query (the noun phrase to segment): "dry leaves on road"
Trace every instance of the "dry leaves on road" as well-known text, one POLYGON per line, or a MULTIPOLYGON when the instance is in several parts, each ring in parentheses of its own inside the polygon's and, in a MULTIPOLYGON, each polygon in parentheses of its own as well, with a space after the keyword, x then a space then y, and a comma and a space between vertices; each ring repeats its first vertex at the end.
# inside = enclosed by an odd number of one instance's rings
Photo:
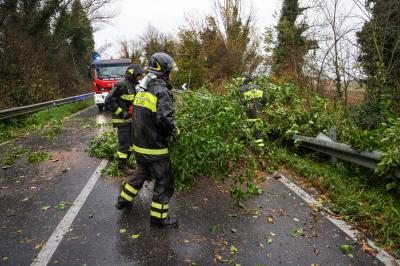
POLYGON ((224 262, 227 260, 224 260, 222 256, 218 254, 217 253, 214 257, 215 261, 224 262))
POLYGON ((377 251, 369 246, 365 240, 363 240, 362 243, 362 251, 366 252, 372 255, 376 255, 377 251))
POLYGON ((272 224, 276 221, 275 220, 274 216, 270 215, 267 217, 267 222, 271 224, 272 224))

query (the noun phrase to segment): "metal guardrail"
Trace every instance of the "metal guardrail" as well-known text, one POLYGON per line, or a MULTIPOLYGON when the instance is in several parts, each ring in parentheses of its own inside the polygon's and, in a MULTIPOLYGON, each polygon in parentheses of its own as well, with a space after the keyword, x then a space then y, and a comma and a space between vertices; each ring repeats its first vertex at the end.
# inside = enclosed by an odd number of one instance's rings
POLYGON ((94 95, 94 92, 90 93, 89 93, 70 97, 62 99, 55 100, 41 103, 25 106, 12 108, 8 109, 0 110, 0 120, 6 119, 32 113, 43 110, 49 108, 63 105, 69 103, 85 100, 89 98, 94 95))
POLYGON ((323 134, 319 134, 317 138, 314 138, 297 135, 293 135, 293 140, 296 142, 300 141, 300 145, 306 148, 314 150, 331 156, 337 158, 360 165, 371 169, 375 169, 380 161, 382 153, 376 151, 368 152, 358 152, 350 147, 352 146, 344 144, 335 142, 329 139, 329 137, 323 134))
MULTIPOLYGON (((381 160, 383 154, 379 151, 363 152, 359 152, 353 149, 350 145, 335 142, 325 135, 321 133, 316 138, 306 137, 307 136, 294 135, 292 139, 296 142, 300 142, 300 145, 306 148, 314 150, 331 156, 337 158, 371 169, 376 169, 381 160)), ((395 170, 395 175, 400 178, 400 169, 395 170)))

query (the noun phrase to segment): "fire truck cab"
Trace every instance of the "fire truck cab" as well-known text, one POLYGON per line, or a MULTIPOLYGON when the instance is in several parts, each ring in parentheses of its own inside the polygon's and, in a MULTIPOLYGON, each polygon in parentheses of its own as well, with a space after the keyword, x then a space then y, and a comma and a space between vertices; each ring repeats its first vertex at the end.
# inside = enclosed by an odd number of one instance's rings
POLYGON ((95 103, 98 107, 99 111, 102 112, 105 108, 105 99, 114 84, 118 82, 120 79, 124 78, 126 70, 131 63, 131 59, 96 59, 90 66, 90 76, 93 81, 93 86, 95 94, 94 97, 95 103))

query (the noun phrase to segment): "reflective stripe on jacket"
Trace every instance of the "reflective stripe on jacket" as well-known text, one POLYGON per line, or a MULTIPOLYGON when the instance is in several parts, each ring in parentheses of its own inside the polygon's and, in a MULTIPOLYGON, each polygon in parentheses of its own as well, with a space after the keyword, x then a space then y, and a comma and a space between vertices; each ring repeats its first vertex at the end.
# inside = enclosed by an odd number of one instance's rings
POLYGON ((259 86, 254 84, 246 84, 241 87, 240 92, 242 95, 244 99, 244 103, 246 104, 248 108, 247 113, 248 118, 253 120, 259 118, 261 115, 262 111, 262 107, 266 104, 267 100, 267 93, 262 90, 261 90, 259 86))
POLYGON ((127 117, 123 118, 123 114, 129 113, 129 109, 132 105, 135 98, 135 85, 130 82, 125 78, 114 85, 112 89, 107 96, 105 100, 107 108, 112 112, 112 122, 114 126, 123 125, 121 124, 131 123, 131 118, 127 117))

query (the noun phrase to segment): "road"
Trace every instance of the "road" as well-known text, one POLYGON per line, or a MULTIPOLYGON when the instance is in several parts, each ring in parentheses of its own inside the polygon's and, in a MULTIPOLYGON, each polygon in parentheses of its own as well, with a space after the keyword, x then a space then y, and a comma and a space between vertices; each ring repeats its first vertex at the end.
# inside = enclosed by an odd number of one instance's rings
MULTIPOLYGON (((171 203, 171 211, 180 219, 179 229, 165 230, 149 227, 149 212, 152 184, 146 183, 130 211, 117 211, 114 206, 122 179, 101 175, 82 203, 82 207, 67 228, 67 232, 54 248, 54 253, 49 258, 48 265, 251 265, 384 265, 377 258, 366 252, 340 229, 281 182, 269 177, 262 185, 263 193, 245 201, 241 208, 229 195, 229 183, 216 182, 206 177, 198 177, 195 185, 190 191, 178 191, 171 203), (349 245, 353 249, 345 254, 340 245, 349 245)), ((29 163, 25 156, 16 160, 11 168, 0 170, 0 265, 29 265, 34 262, 41 250, 50 248, 46 244, 77 198, 100 164, 101 160, 89 157, 85 151, 91 139, 103 129, 96 124, 110 121, 108 114, 99 114, 94 106, 65 121, 63 129, 56 139, 50 139, 35 132, 0 147, 0 153, 4 156, 19 146, 29 151, 46 151, 50 156, 49 160, 36 164, 29 163)))

